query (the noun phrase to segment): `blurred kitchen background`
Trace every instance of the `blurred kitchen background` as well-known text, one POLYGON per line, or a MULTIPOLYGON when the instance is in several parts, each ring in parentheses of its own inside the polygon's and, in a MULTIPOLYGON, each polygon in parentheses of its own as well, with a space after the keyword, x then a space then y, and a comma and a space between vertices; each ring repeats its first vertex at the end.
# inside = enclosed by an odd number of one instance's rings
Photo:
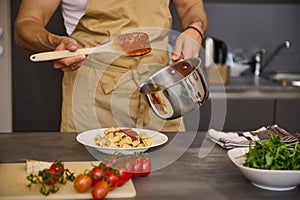
MULTIPOLYGON (((1 73, 0 86, 0 132, 59 131, 61 100, 61 83, 62 73, 52 68, 51 62, 33 63, 29 61, 29 53, 16 46, 13 40, 13 25, 21 0, 1 0, 1 36, 0 40, 3 51, 0 62, 1 73)), ((300 73, 300 2, 291 0, 205 0, 205 5, 209 21, 209 28, 206 35, 217 38, 225 42, 229 52, 239 52, 251 59, 254 54, 261 49, 266 49, 265 57, 287 39, 291 42, 291 48, 281 50, 269 64, 267 69, 272 71, 300 73)), ((229 90, 233 95, 227 99, 227 106, 226 119, 224 123, 224 130, 252 130, 265 125, 270 125, 275 123, 292 132, 300 132, 300 89, 295 87, 277 87, 270 86, 269 90, 264 84, 262 93, 258 85, 253 88, 245 87, 249 80, 236 79, 240 88, 230 89, 231 85, 235 83, 233 77, 228 85, 229 90), (265 97, 260 94, 269 93, 265 97), (247 89, 247 95, 243 94, 247 89), (272 87, 276 89, 274 93, 272 87)), ((196 123, 199 130, 206 130, 210 127, 211 113, 211 103, 207 104, 200 108, 200 121, 187 120, 187 125, 196 123)), ((65 34, 59 9, 47 27, 54 33, 65 34)), ((179 31, 181 30, 177 17, 171 4, 171 9, 174 16, 173 29, 179 31)), ((193 113, 186 117, 191 117, 193 113)))

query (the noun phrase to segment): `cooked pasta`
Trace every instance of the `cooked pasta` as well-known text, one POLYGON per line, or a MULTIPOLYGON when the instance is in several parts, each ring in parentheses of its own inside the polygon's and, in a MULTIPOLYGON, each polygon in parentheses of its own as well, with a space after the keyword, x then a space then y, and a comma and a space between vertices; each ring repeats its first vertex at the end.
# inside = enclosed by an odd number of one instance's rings
POLYGON ((144 132, 138 133, 137 133, 133 130, 129 128, 127 129, 123 129, 112 127, 105 130, 104 131, 104 136, 100 136, 100 135, 95 136, 94 141, 95 145, 102 147, 121 148, 130 148, 145 147, 153 145, 153 139, 145 133, 144 132))

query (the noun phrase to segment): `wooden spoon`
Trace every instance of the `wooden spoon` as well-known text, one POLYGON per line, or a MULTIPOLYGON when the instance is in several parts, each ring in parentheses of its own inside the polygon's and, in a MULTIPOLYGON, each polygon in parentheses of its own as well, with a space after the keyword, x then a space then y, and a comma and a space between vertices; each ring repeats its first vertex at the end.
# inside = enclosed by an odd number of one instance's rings
POLYGON ((116 40, 112 40, 104 44, 97 47, 87 48, 81 48, 74 52, 71 52, 68 50, 53 51, 47 52, 37 53, 30 56, 30 60, 34 62, 54 60, 64 58, 81 55, 86 55, 104 52, 115 52, 123 54, 125 53, 128 56, 140 56, 151 52, 151 47, 148 34, 141 32, 131 32, 133 33, 124 34, 117 37, 117 43, 116 40))

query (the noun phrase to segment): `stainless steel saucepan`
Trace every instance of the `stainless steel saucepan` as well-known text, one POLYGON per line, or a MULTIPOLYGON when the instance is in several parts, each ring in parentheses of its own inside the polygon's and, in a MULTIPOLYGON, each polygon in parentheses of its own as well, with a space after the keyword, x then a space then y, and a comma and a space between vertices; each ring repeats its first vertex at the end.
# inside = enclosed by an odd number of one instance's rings
POLYGON ((157 72, 141 85, 139 89, 140 93, 144 94, 145 98, 156 115, 164 119, 174 119, 180 117, 186 113, 198 108, 202 105, 204 101, 208 99, 209 94, 208 85, 205 77, 205 73, 200 66, 201 62, 201 58, 190 58, 176 63, 166 67, 161 70, 157 72))

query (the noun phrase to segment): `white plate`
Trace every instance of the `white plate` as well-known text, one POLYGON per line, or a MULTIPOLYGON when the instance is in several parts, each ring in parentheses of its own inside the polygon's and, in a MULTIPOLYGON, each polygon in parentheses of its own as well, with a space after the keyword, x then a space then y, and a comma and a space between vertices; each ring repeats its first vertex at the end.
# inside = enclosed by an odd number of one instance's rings
POLYGON ((251 182, 251 183, 257 187, 269 190, 280 191, 285 191, 293 189, 297 187, 300 183, 300 170, 273 170, 259 169, 251 168, 244 166, 243 165, 245 159, 243 158, 238 158, 243 155, 249 151, 249 150, 248 146, 247 148, 237 148, 229 150, 227 153, 230 159, 239 169, 251 182))
MULTIPOLYGON (((113 154, 119 152, 124 154, 125 155, 130 155, 135 153, 133 152, 144 152, 151 148, 159 146, 167 142, 168 141, 168 137, 164 134, 151 130, 135 128, 130 128, 133 130, 137 132, 138 133, 143 132, 145 133, 153 139, 153 145, 145 147, 129 148, 117 148, 101 147, 97 145, 94 144, 94 139, 97 135, 104 136, 104 132, 102 132, 108 128, 103 128, 101 129, 96 129, 83 132, 77 135, 76 140, 80 143, 87 146, 92 147, 103 153, 108 154, 113 154)), ((125 129, 122 126, 121 129, 125 129)))

